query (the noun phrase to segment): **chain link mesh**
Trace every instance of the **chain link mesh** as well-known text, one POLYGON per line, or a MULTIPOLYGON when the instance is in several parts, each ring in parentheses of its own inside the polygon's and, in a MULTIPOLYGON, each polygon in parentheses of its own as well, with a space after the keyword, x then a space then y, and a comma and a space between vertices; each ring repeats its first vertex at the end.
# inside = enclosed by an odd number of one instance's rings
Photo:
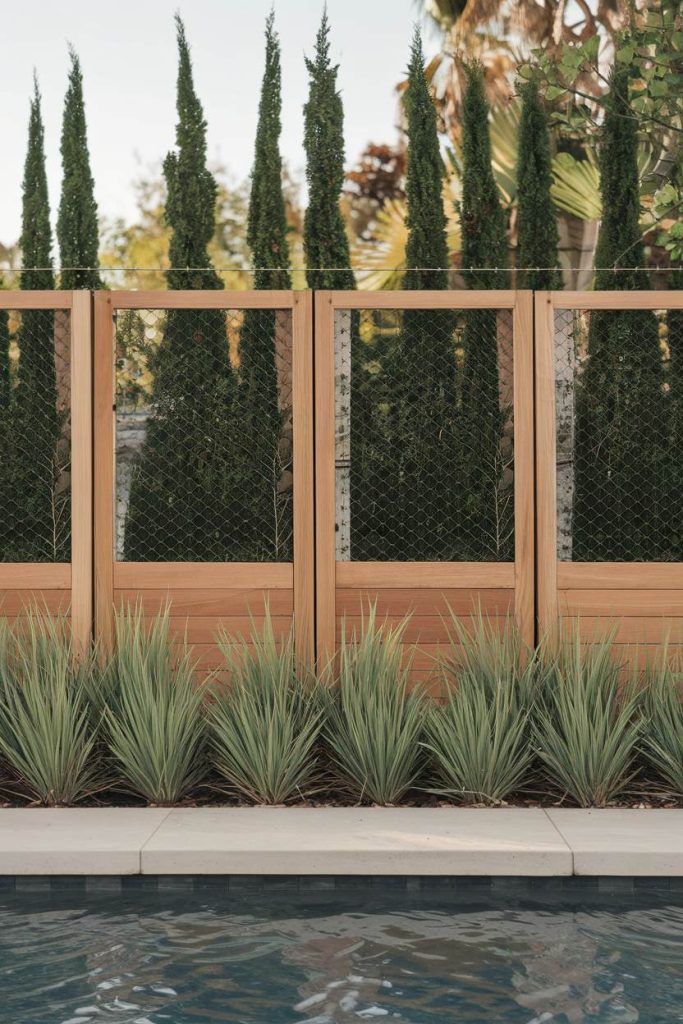
POLYGON ((70 313, 65 310, 38 309, 21 311, 0 310, 0 503, 0 562, 64 563, 70 561, 71 539, 70 465, 71 441, 70 401, 70 352, 71 346, 70 313))
POLYGON ((512 561, 514 553, 513 446, 513 320, 510 310, 369 310, 335 312, 336 430, 336 556, 338 561, 512 561))
POLYGON ((558 558, 565 561, 683 561, 683 310, 558 310, 555 315, 556 423, 558 558))
POLYGON ((116 315, 116 559, 131 561, 290 561, 292 557, 292 311, 259 310, 146 310, 119 310, 116 315))

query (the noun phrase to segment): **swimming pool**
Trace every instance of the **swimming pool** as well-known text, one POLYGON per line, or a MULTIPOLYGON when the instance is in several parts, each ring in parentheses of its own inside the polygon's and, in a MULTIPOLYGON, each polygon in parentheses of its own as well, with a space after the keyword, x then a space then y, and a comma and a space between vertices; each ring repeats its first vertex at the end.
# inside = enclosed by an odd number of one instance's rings
POLYGON ((3 1024, 172 1024, 329 1024, 386 1019, 417 1024, 456 1022, 561 1022, 640 1022, 644 1024, 683 1021, 683 889, 626 880, 244 879, 135 879, 94 883, 39 880, 0 890, 0 1019, 3 1024))

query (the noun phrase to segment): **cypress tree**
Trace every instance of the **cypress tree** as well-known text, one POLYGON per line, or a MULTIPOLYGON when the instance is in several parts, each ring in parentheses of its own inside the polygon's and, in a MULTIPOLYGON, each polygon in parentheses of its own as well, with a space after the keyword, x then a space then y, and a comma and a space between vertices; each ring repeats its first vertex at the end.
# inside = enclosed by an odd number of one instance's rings
POLYGON ((304 249, 307 268, 307 282, 310 289, 353 289, 355 285, 350 259, 350 249, 339 204, 339 200, 344 181, 343 103, 337 88, 337 66, 330 61, 329 22, 325 8, 316 38, 314 58, 305 61, 309 76, 309 94, 304 109, 304 146, 307 162, 308 204, 304 219, 304 249))
MULTIPOLYGON (((663 372, 657 321, 654 312, 621 310, 591 312, 586 363, 576 385, 575 492, 573 515, 573 560, 583 561, 656 559, 664 541, 661 527, 663 456, 663 372)), ((637 156, 637 121, 630 104, 628 67, 613 70, 607 102, 600 155, 602 218, 596 253, 596 288, 628 290, 648 288, 639 218, 640 207, 637 156)))
MULTIPOLYGON (((461 477, 465 504, 463 557, 479 560, 506 560, 513 556, 513 510, 510 491, 505 478, 506 455, 504 437, 511 409, 501 408, 498 340, 499 316, 495 310, 468 310, 463 337, 461 477)), ((489 109, 484 90, 483 68, 475 63, 467 67, 467 82, 463 110, 463 174, 461 207, 462 263, 468 286, 481 289, 504 288, 508 286, 507 251, 504 214, 492 169, 489 124, 489 109)))
MULTIPOLYGON (((0 418, 4 418, 5 412, 9 408, 10 396, 10 369, 9 346, 10 342, 9 331, 9 315, 7 310, 0 310, 0 418)), ((0 486, 3 482, 2 475, 2 470, 0 470, 0 486)))
POLYGON ((57 231, 62 269, 59 286, 64 289, 99 289, 102 281, 96 268, 98 264, 98 237, 97 206, 94 196, 94 182, 91 170, 87 139, 82 73, 79 59, 74 49, 69 47, 71 64, 64 106, 61 145, 62 169, 62 186, 57 225, 57 231))
POLYGON ((522 106, 519 133, 517 178, 518 186, 518 235, 517 278, 519 287, 537 290, 558 289, 562 287, 562 275, 559 269, 558 248, 559 239, 555 211, 551 197, 552 167, 547 120, 536 80, 531 80, 521 86, 522 106))
MULTIPOLYGON (((23 561, 64 561, 69 559, 70 507, 67 475, 69 461, 68 438, 62 437, 66 414, 58 410, 55 315, 52 310, 29 310, 22 313, 17 336, 19 355, 17 380, 6 416, 6 457, 3 461, 2 485, 5 492, 0 559, 23 561)), ((30 106, 27 149, 22 186, 22 229, 21 238, 22 266, 19 283, 22 290, 49 289, 54 287, 49 201, 45 166, 44 133, 38 84, 36 80, 30 106)), ((3 325, 2 349, 7 350, 6 321, 3 325)))
MULTIPOLYGON (((668 499, 663 518, 663 528, 669 539, 665 556, 674 561, 683 561, 683 469, 683 310, 671 310, 667 312, 666 322, 669 357, 667 380, 667 399, 669 410, 668 452, 669 456, 665 479, 668 499)), ((669 285, 671 289, 683 290, 683 268, 679 267, 669 275, 669 285)))
MULTIPOLYGON (((455 321, 450 311, 405 310, 394 371, 396 382, 394 419, 396 430, 393 450, 397 464, 395 484, 401 499, 392 506, 396 519, 387 533, 396 546, 392 556, 408 560, 447 560, 456 557, 458 517, 454 500, 457 494, 455 422, 456 404, 455 321)), ((436 111, 427 86, 420 33, 416 30, 412 44, 405 101, 408 142, 406 185, 408 238, 406 252, 405 288, 417 290, 446 288, 448 259, 445 212, 442 195, 444 169, 438 141, 436 111)))
MULTIPOLYGON (((172 310, 166 315, 161 343, 152 364, 154 379, 152 398, 153 417, 148 422, 145 442, 133 474, 125 530, 125 558, 134 561, 224 561, 235 557, 235 529, 233 452, 234 376, 229 358, 225 313, 214 310, 172 310)), ((163 163, 167 190, 166 219, 172 230, 169 251, 171 267, 167 273, 168 288, 219 289, 223 285, 208 256, 208 245, 215 229, 216 182, 206 166, 206 127, 202 107, 194 87, 190 53, 182 20, 176 15, 178 52, 176 152, 170 152, 163 163)))
MULTIPOLYGON (((284 437, 284 418, 279 406, 278 363, 284 364, 287 346, 291 346, 291 331, 280 313, 273 310, 249 310, 245 315, 239 342, 240 384, 239 418, 241 445, 240 493, 246 545, 248 532, 250 550, 244 551, 247 558, 275 557, 280 560, 290 560, 292 531, 291 472, 291 436, 284 437)), ((274 27, 274 15, 271 11, 266 23, 265 67, 261 91, 247 226, 247 240, 252 252, 255 288, 291 289, 285 200, 282 185, 282 162, 279 147, 281 128, 281 72, 279 39, 274 27)))

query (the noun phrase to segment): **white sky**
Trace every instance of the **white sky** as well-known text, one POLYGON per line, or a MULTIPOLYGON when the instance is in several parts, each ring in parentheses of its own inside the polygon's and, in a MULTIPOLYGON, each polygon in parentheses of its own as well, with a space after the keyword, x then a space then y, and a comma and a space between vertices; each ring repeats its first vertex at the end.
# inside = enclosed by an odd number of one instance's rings
MULTIPOLYGON (((0 240, 7 244, 17 239, 20 229, 20 192, 33 68, 38 70, 43 99, 51 208, 54 220, 59 194, 60 169, 59 142, 62 104, 68 66, 67 39, 79 52, 83 69, 90 151, 100 215, 130 217, 134 211, 131 183, 138 169, 162 158, 174 141, 176 52, 173 14, 178 8, 184 18, 193 56, 195 81, 208 123, 208 158, 221 161, 240 180, 248 174, 251 165, 263 55, 263 27, 272 0, 50 0, 25 0, 7 4, 0 41, 0 113, 3 133, 0 155, 0 240)), ((422 6, 414 0, 328 0, 334 60, 340 63, 339 81, 345 105, 346 162, 351 165, 368 141, 394 141, 397 103, 394 87, 405 71, 413 26, 422 6)), ((282 43, 283 75, 283 155, 295 173, 303 169, 302 110, 308 84, 302 54, 311 52, 324 0, 275 0, 276 20, 282 43)))

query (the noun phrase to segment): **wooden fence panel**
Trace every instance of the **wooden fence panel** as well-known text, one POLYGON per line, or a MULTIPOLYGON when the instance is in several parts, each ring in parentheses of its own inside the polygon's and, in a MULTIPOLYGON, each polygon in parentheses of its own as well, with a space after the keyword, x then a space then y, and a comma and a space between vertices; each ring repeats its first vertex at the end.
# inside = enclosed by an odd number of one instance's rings
MULTIPOLYGON (((194 646, 201 670, 213 668, 221 661, 215 638, 221 632, 247 639, 252 627, 262 627, 265 608, 269 609, 276 635, 282 636, 294 626, 297 655, 303 665, 313 662, 313 594, 312 373, 311 302, 309 293, 279 292, 185 292, 162 293, 124 292, 97 293, 96 300, 97 341, 95 375, 95 454, 98 469, 95 490, 95 582, 97 634, 106 646, 111 645, 114 609, 136 604, 147 618, 169 605, 173 637, 180 643, 185 639, 194 646), (116 467, 117 442, 115 353, 117 312, 131 311, 195 310, 232 311, 237 319, 243 310, 285 311, 288 318, 286 328, 288 404, 284 419, 290 414, 293 509, 293 552, 288 561, 129 561, 121 537, 121 484, 116 467)), ((233 367, 239 366, 240 354, 228 318, 227 342, 233 367)), ((149 319, 145 328, 146 334, 151 332, 149 319)))
POLYGON ((447 645, 449 607, 467 625, 480 608, 493 624, 501 626, 513 615, 527 643, 534 642, 534 510, 533 305, 531 292, 495 292, 337 292, 317 293, 315 319, 316 473, 316 597, 318 665, 326 665, 334 655, 345 624, 347 631, 360 626, 372 603, 376 606, 378 618, 394 624, 411 615, 405 635, 406 658, 417 644, 412 678, 428 682, 434 677, 435 660, 447 645), (507 383, 514 424, 513 510, 514 522, 514 551, 509 561, 438 561, 354 560, 352 530, 348 524, 354 513, 349 468, 353 449, 350 375, 354 356, 341 350, 354 330, 363 333, 363 322, 350 319, 360 311, 371 317, 378 311, 418 310, 456 311, 466 317, 467 310, 505 311, 510 320, 505 344, 511 349, 507 383))
MULTIPOLYGON (((40 561, 10 561, 6 552, 0 551, 0 613, 12 619, 23 614, 32 606, 70 618, 76 649, 84 649, 90 642, 92 626, 92 486, 91 369, 92 349, 91 292, 31 291, 0 291, 0 310, 8 310, 10 322, 16 317, 14 332, 17 346, 16 359, 21 362, 22 330, 41 333, 34 340, 34 347, 45 346, 52 354, 43 371, 54 379, 33 380, 31 399, 36 404, 42 387, 46 393, 44 412, 57 420, 59 433, 52 462, 42 484, 37 483, 37 474, 31 486, 52 490, 52 537, 55 550, 64 548, 64 561, 50 561, 48 544, 41 544, 40 561), (56 536, 68 532, 68 543, 57 543, 56 536), (28 316, 38 310, 42 315, 29 323, 28 316), (62 521, 67 514, 68 526, 62 521)), ((31 433, 24 440, 27 448, 19 454, 22 472, 31 472, 32 459, 36 459, 36 473, 40 471, 41 453, 35 447, 31 433)), ((11 447, 18 442, 16 425, 10 417, 4 440, 4 469, 11 459, 11 447)), ((22 501, 14 492, 1 500, 22 501)), ((14 391, 13 407, 18 409, 18 391, 14 391)), ((27 552, 35 538, 26 537, 27 552)), ((34 421, 29 429, 39 431, 40 427, 34 421)), ((16 531, 21 532, 21 520, 16 531)))
MULTIPOLYGON (((660 335, 667 332, 666 311, 683 310, 683 293, 679 291, 650 292, 536 293, 535 300, 536 366, 537 510, 537 583, 539 635, 551 635, 559 629, 565 636, 577 630, 586 642, 611 634, 624 663, 642 666, 668 639, 672 655, 683 651, 683 563, 679 561, 574 561, 568 558, 573 519, 573 490, 565 485, 559 494, 558 473, 575 472, 575 449, 573 443, 573 424, 563 420, 575 415, 574 383, 580 371, 577 367, 563 368, 564 356, 559 351, 558 310, 586 319, 592 311, 645 310, 660 311, 660 335), (571 378, 569 398, 561 375, 571 378)), ((661 495, 655 494, 651 510, 654 522, 661 495)), ((589 352, 581 351, 578 365, 590 358, 589 352)), ((657 416, 654 409, 641 409, 643 416, 657 416)), ((662 478, 665 486, 671 473, 668 468, 662 478)), ((665 394, 671 385, 664 383, 661 389, 665 394)), ((663 422, 659 424, 663 436, 667 431, 663 422)), ((596 528, 600 509, 595 508, 596 528)), ((588 334, 584 323, 583 336, 588 334)))

